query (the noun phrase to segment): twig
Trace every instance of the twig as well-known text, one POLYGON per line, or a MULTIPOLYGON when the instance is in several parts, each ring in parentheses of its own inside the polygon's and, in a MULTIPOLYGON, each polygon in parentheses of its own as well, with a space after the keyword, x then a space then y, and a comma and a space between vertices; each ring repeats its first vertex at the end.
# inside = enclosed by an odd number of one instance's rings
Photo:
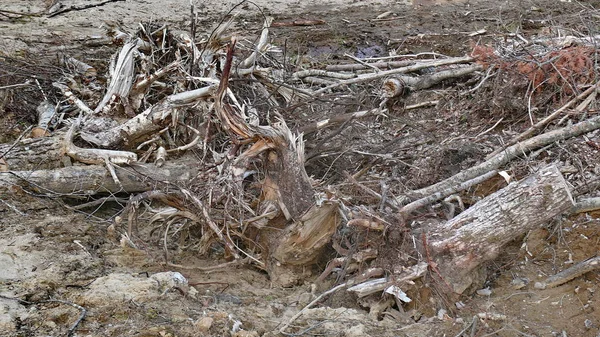
POLYGON ((53 82, 52 85, 60 90, 67 99, 78 108, 87 115, 91 115, 95 113, 85 104, 85 103, 75 96, 69 87, 63 84, 57 82, 53 82))
POLYGON ((477 135, 478 136, 473 137, 473 139, 476 139, 488 133, 494 129, 499 123, 503 121, 504 117, 501 117, 493 126, 484 131, 477 135))
POLYGON ((367 67, 369 67, 373 69, 377 72, 378 72, 381 70, 375 66, 371 65, 368 63, 360 59, 349 54, 345 53, 344 56, 349 58, 367 67))
POLYGON ((480 320, 479 319, 478 316, 473 316, 473 318, 471 322, 461 331, 454 337, 461 337, 465 333, 473 326, 474 328, 470 330, 473 331, 474 331, 476 326, 476 321, 480 320))
POLYGON ((345 122, 349 120, 359 118, 371 116, 379 114, 384 114, 389 110, 385 109, 375 108, 374 109, 358 111, 357 112, 337 115, 327 119, 315 122, 301 128, 300 127, 299 133, 308 134, 336 124, 345 122))
POLYGON ((299 318, 305 312, 324 297, 330 294, 335 292, 340 289, 345 287, 348 285, 345 283, 341 283, 343 284, 338 285, 331 289, 323 293, 316 298, 308 304, 288 321, 283 327, 279 329, 279 333, 285 334, 285 330, 289 327, 289 325, 299 318))
POLYGON ((4 158, 20 141, 26 133, 27 134, 33 127, 33 125, 31 125, 14 141, 10 148, 5 151, 1 156, 0 154, 0 159, 4 158))
POLYGON ((429 101, 413 104, 414 105, 409 105, 404 107, 404 110, 411 110, 420 108, 424 107, 433 106, 437 105, 439 102, 438 100, 431 100, 433 101, 429 101))
POLYGON ((233 243, 230 239, 226 238, 223 234, 221 229, 217 225, 211 218, 206 207, 202 201, 197 198, 194 194, 187 190, 181 188, 181 192, 193 201, 196 206, 201 210, 205 220, 208 225, 211 229, 217 236, 227 247, 236 260, 241 259, 233 243))
POLYGON ((8 85, 4 86, 0 86, 0 90, 3 90, 15 88, 24 87, 32 85, 33 84, 29 81, 31 80, 26 80, 24 83, 8 85))
POLYGON ((204 267, 192 266, 188 266, 166 262, 166 265, 170 267, 181 269, 191 270, 195 270, 205 272, 211 272, 228 267, 232 266, 239 265, 246 263, 250 260, 248 259, 243 259, 239 260, 235 260, 213 266, 204 267))
POLYGON ((57 11, 48 15, 49 18, 56 16, 60 14, 65 13, 71 11, 76 11, 90 8, 102 6, 108 3, 113 2, 124 1, 126 0, 106 0, 98 3, 93 4, 79 5, 75 5, 64 8, 57 11))
POLYGON ((104 204, 105 203, 112 200, 113 201, 118 202, 125 203, 129 200, 125 198, 119 198, 113 195, 110 196, 101 198, 87 203, 81 204, 74 206, 69 206, 68 208, 75 210, 79 210, 104 204))

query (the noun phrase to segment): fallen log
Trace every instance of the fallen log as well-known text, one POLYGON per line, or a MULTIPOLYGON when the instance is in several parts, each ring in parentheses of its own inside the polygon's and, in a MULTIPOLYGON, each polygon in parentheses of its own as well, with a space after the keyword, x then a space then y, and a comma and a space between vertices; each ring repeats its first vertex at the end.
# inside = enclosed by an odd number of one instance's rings
POLYGON ((574 204, 568 185, 556 166, 551 165, 522 181, 513 183, 485 198, 451 220, 431 231, 427 243, 434 261, 444 282, 451 287, 454 293, 463 294, 482 285, 477 282, 485 280, 484 269, 486 263, 497 258, 507 244, 524 235, 530 230, 546 224, 559 214, 570 211, 574 204))
POLYGON ((0 144, 0 154, 6 161, 10 170, 21 170, 26 171, 30 170, 53 169, 62 166, 61 158, 65 155, 62 146, 62 141, 63 137, 58 136, 54 137, 47 137, 22 139, 12 144, 0 144))
POLYGON ((117 193, 121 192, 130 193, 142 192, 156 189, 157 184, 164 183, 187 183, 199 173, 199 167, 190 160, 180 160, 166 163, 160 168, 152 164, 141 164, 137 163, 122 167, 114 166, 114 170, 121 184, 116 183, 106 167, 101 165, 73 166, 49 170, 29 171, 16 171, 0 172, 0 195, 10 193, 16 186, 37 193, 49 195, 92 195, 102 193, 117 193))

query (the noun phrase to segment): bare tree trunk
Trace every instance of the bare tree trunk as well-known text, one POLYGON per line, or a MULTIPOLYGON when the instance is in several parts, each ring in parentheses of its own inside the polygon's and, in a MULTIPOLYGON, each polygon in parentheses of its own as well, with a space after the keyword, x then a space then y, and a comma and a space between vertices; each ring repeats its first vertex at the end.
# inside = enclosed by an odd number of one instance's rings
POLYGON ((461 294, 471 287, 481 286, 477 282, 479 278, 483 278, 480 272, 485 263, 498 257, 505 245, 532 230, 549 222, 558 215, 571 210, 574 204, 567 184, 557 167, 553 165, 545 168, 521 182, 515 182, 487 197, 443 225, 436 228, 430 235, 428 243, 435 261, 445 282, 452 287, 455 293, 461 294))

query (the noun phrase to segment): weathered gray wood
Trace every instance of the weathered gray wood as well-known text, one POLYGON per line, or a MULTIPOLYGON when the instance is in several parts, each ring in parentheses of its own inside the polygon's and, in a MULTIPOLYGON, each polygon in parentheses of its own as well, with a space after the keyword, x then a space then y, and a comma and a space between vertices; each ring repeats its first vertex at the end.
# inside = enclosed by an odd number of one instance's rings
POLYGON ((3 157, 6 161, 10 170, 19 170, 50 169, 60 167, 62 164, 61 160, 64 152, 61 147, 62 136, 56 136, 54 137, 47 137, 24 139, 19 141, 15 144, 0 144, 0 155, 5 154, 3 157))
POLYGON ((105 166, 95 165, 67 167, 49 170, 29 171, 18 171, 0 172, 0 195, 7 193, 12 193, 14 187, 19 186, 43 194, 82 194, 91 195, 99 193, 112 193, 125 192, 130 193, 148 191, 156 188, 161 182, 170 183, 183 183, 188 182, 198 174, 199 167, 192 162, 187 160, 167 162, 163 167, 157 167, 153 164, 136 164, 131 166, 115 167, 115 172, 122 186, 117 185, 105 166))
POLYGON ((508 243, 522 236, 530 230, 546 224, 558 215, 570 211, 574 204, 567 184, 556 166, 551 165, 522 181, 513 183, 480 201, 456 217, 444 224, 435 228, 428 238, 428 244, 443 278, 452 287, 454 292, 461 294, 471 286, 479 286, 476 281, 485 262, 494 260, 508 243))

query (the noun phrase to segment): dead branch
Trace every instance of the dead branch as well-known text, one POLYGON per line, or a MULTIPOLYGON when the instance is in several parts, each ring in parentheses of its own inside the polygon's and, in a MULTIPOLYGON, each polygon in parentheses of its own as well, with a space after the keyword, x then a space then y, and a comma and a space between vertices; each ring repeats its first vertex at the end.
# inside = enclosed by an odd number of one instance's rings
MULTIPOLYGON (((558 141, 585 134, 594 130, 600 128, 600 116, 596 116, 585 121, 539 135, 522 142, 509 147, 500 153, 485 161, 473 167, 463 171, 451 177, 428 187, 413 191, 410 195, 415 195, 421 197, 433 194, 460 184, 470 179, 486 174, 486 173, 499 168, 514 159, 536 149, 540 148, 558 141)), ((404 199, 400 196, 398 202, 404 199)))
POLYGON ((325 70, 333 72, 342 71, 352 71, 363 70, 374 67, 381 69, 390 69, 409 66, 416 63, 416 60, 402 60, 404 61, 373 62, 365 64, 350 64, 328 65, 326 66, 325 70))
POLYGON ((354 293, 359 297, 364 297, 374 293, 383 291, 390 286, 400 284, 417 279, 423 276, 427 270, 427 262, 420 262, 415 265, 408 267, 402 267, 402 272, 388 277, 373 279, 353 286, 347 289, 347 291, 354 293))
POLYGON ((84 140, 101 147, 117 147, 121 145, 127 145, 131 148, 145 140, 144 138, 163 128, 171 122, 171 116, 179 108, 193 104, 198 100, 209 96, 214 92, 215 86, 208 86, 202 88, 171 95, 131 119, 120 125, 103 132, 93 134, 81 132, 81 136, 84 140))
POLYGON ((106 0, 96 3, 92 4, 78 5, 74 5, 60 9, 49 14, 48 17, 50 18, 67 12, 74 11, 82 10, 90 8, 99 7, 111 2, 126 1, 124 0, 106 0))
MULTIPOLYGON (((505 148, 513 145, 520 141, 529 137, 547 125, 564 111, 570 108, 576 103, 581 100, 589 96, 600 88, 600 82, 599 82, 589 88, 543 119, 532 126, 524 132, 515 137, 507 143, 504 147, 505 148)), ((491 153, 488 158, 492 157, 503 151, 503 148, 500 148, 491 153)))
POLYGON ((409 86, 412 91, 426 89, 431 87, 446 80, 457 78, 464 76, 483 69, 483 67, 479 65, 471 65, 473 66, 461 67, 454 69, 440 71, 434 74, 414 77, 412 76, 405 76, 397 75, 385 81, 382 86, 383 96, 389 98, 400 96, 406 92, 405 86, 409 86))
POLYGON ((345 122, 352 119, 361 118, 380 114, 384 114, 388 111, 385 109, 376 108, 374 109, 359 111, 352 113, 343 114, 337 115, 327 119, 311 123, 299 129, 299 133, 307 134, 312 133, 330 126, 345 122))
POLYGON ((96 149, 86 149, 78 147, 73 144, 73 135, 79 123, 79 119, 71 125, 64 138, 64 144, 65 154, 82 163, 99 165, 97 164, 102 164, 108 161, 115 164, 128 164, 137 161, 137 155, 133 152, 96 149))
POLYGON ((590 198, 579 201, 576 203, 572 211, 573 214, 583 213, 588 212, 595 211, 600 209, 600 197, 596 197, 594 198, 590 198))
POLYGON ((478 177, 471 179, 460 184, 456 185, 435 193, 431 195, 414 201, 406 205, 398 211, 402 214, 407 215, 416 210, 420 208, 428 205, 432 203, 443 199, 451 195, 465 190, 473 186, 481 183, 489 179, 497 174, 497 170, 493 170, 478 177))
POLYGON ((290 319, 287 323, 282 326, 279 330, 280 333, 284 334, 286 329, 305 312, 310 308, 317 303, 323 298, 326 296, 335 292, 338 290, 347 286, 344 282, 343 284, 338 285, 324 292, 318 296, 290 319))
POLYGON ((314 92, 315 96, 321 94, 329 90, 340 86, 365 82, 401 73, 405 73, 412 72, 426 68, 446 65, 472 62, 474 59, 471 57, 458 57, 456 58, 451 58, 439 60, 427 61, 420 62, 413 65, 395 69, 368 74, 360 75, 354 78, 340 81, 336 83, 318 90, 314 92))
POLYGON ((548 278, 542 282, 536 282, 534 286, 537 289, 545 289, 555 287, 570 281, 578 277, 587 273, 595 270, 600 269, 600 257, 597 256, 578 263, 573 266, 558 273, 548 278))
POLYGON ((18 171, 0 172, 0 192, 10 194, 13 186, 43 194, 76 195, 94 195, 100 193, 115 193, 119 192, 134 193, 148 191, 156 188, 157 184, 163 183, 184 184, 194 178, 198 174, 200 167, 193 161, 181 160, 166 163, 163 167, 159 168, 152 164, 133 164, 129 167, 115 167, 115 171, 121 185, 115 183, 106 167, 98 165, 80 166, 74 166, 49 170, 35 171, 18 171))

